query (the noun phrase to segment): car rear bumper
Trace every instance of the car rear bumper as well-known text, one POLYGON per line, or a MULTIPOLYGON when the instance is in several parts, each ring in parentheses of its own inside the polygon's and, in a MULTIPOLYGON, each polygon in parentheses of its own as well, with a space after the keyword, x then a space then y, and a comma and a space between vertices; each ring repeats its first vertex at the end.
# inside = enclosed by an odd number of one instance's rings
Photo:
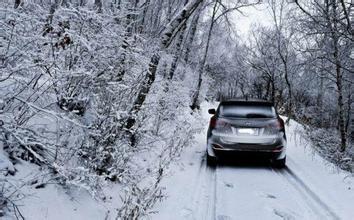
POLYGON ((226 156, 224 155, 235 157, 259 157, 277 160, 285 158, 286 154, 286 140, 283 138, 278 138, 272 143, 247 143, 249 144, 243 143, 221 143, 220 138, 212 136, 208 138, 208 142, 207 151, 210 156, 226 156))
POLYGON ((225 149, 217 149, 213 148, 213 154, 216 156, 229 156, 237 158, 247 158, 251 157, 253 158, 272 159, 277 160, 285 157, 285 151, 284 149, 276 151, 266 150, 245 150, 225 149))

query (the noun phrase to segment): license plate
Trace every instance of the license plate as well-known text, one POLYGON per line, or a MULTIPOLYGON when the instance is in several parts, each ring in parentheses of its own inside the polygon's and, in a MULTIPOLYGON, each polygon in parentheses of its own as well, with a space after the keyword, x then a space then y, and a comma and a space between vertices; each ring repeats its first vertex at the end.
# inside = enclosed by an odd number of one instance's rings
POLYGON ((255 128, 239 128, 238 130, 237 128, 237 133, 240 135, 258 135, 259 129, 255 128))

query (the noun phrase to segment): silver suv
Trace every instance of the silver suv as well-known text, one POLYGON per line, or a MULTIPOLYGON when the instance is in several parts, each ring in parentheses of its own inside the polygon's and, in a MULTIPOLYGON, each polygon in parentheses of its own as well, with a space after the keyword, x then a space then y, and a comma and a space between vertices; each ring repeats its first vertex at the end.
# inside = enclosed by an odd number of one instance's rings
POLYGON ((243 156, 251 156, 260 155, 270 159, 275 166, 281 168, 285 167, 286 161, 286 138, 284 125, 284 121, 280 118, 271 102, 260 100, 228 100, 220 102, 218 109, 209 109, 209 114, 213 115, 210 120, 209 127, 207 134, 207 161, 208 165, 216 165, 218 158, 223 155, 237 154, 243 156))

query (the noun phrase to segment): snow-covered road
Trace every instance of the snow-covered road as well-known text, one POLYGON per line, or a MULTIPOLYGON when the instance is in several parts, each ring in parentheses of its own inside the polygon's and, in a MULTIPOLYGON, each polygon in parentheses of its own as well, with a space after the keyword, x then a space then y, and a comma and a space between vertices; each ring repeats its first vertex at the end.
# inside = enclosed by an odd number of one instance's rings
MULTIPOLYGON (((288 145, 287 168, 281 170, 273 169, 270 165, 249 163, 245 164, 223 163, 215 168, 206 167, 205 154, 206 135, 204 131, 196 137, 197 142, 194 146, 189 148, 182 154, 179 162, 170 168, 169 176, 165 178, 163 184, 166 188, 167 199, 155 206, 157 213, 152 215, 152 219, 215 219, 219 220, 240 219, 354 219, 354 177, 347 173, 339 170, 327 163, 315 153, 299 133, 303 127, 292 120, 287 128, 288 145)), ((204 115, 205 120, 208 121, 208 116, 204 115)), ((208 106, 204 106, 204 113, 208 106)))

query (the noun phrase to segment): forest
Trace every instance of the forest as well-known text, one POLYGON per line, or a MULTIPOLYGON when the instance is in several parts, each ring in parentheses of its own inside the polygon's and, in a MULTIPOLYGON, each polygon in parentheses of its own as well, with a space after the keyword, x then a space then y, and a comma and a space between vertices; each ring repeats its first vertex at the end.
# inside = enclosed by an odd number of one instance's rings
POLYGON ((164 190, 160 184, 170 164, 174 162, 185 148, 194 143, 194 135, 202 130, 205 125, 201 120, 201 103, 239 97, 266 99, 274 103, 279 113, 306 125, 306 135, 318 152, 329 161, 350 172, 354 171, 353 122, 354 118, 353 89, 354 72, 353 3, 347 0, 253 0, 47 0, 0 0, 0 216, 12 216, 16 219, 27 219, 21 209, 21 200, 27 197, 26 186, 34 191, 54 184, 69 189, 82 189, 98 200, 105 200, 109 197, 105 190, 108 185, 119 185, 120 202, 114 207, 116 213, 110 213, 116 219, 139 219, 150 215, 154 205, 164 198, 164 190), (238 22, 234 15, 245 16, 245 10, 259 6, 265 7, 271 18, 268 25, 252 24, 247 39, 242 38, 234 26, 238 22), (27 168, 37 172, 34 178, 24 180, 22 175, 27 168))

